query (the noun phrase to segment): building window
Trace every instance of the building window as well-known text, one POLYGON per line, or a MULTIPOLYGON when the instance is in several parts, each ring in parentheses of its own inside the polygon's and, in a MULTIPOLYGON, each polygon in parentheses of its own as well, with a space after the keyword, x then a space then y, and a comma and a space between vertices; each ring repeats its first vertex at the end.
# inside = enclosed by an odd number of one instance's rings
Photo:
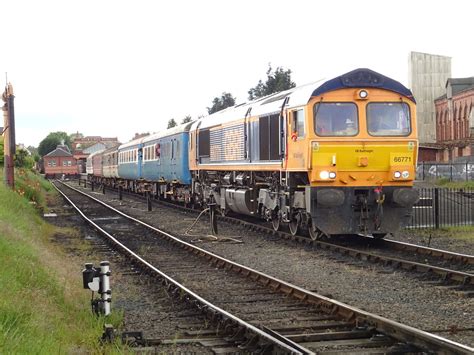
POLYGON ((56 160, 52 160, 52 162, 51 162, 53 167, 57 166, 56 165, 56 160))
POLYGON ((72 166, 72 161, 67 161, 67 165, 70 166, 72 166))

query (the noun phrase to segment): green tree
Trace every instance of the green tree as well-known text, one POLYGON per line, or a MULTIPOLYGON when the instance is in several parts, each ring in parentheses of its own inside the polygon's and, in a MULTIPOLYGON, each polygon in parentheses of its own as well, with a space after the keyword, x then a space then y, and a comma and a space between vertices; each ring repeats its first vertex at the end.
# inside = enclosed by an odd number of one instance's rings
POLYGON ((174 118, 173 118, 169 120, 168 123, 167 127, 168 129, 173 127, 177 126, 177 123, 174 118))
POLYGON ((256 86, 252 88, 248 91, 249 96, 249 100, 252 100, 269 95, 273 93, 287 90, 296 86, 296 85, 291 79, 291 69, 284 70, 282 67, 278 67, 274 72, 272 68, 270 63, 269 67, 266 73, 267 79, 265 83, 260 80, 256 86))
POLYGON ((38 154, 38 149, 36 147, 32 146, 28 146, 27 149, 31 154, 33 157, 36 154, 38 154))
POLYGON ((208 113, 209 114, 215 113, 228 107, 231 107, 235 105, 235 99, 232 95, 231 93, 223 92, 221 96, 222 97, 215 97, 212 102, 212 107, 207 107, 208 113))
POLYGON ((17 148, 15 153, 14 160, 15 167, 28 168, 32 168, 34 164, 34 160, 27 150, 23 149, 19 149, 17 148))
POLYGON ((182 124, 187 123, 192 121, 192 119, 191 115, 186 115, 183 119, 181 123, 182 124))
POLYGON ((58 131, 59 132, 53 132, 48 134, 48 136, 41 141, 38 148, 38 153, 42 157, 55 149, 59 145, 63 142, 71 151, 71 141, 69 136, 66 132, 62 132, 58 131))

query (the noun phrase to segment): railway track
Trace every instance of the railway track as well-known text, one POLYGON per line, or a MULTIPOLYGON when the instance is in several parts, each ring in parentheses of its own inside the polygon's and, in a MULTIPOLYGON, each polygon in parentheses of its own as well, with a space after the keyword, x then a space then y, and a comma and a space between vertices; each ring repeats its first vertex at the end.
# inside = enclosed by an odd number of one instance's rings
POLYGON ((240 337, 245 334, 247 343, 276 351, 303 353, 342 351, 386 352, 391 351, 424 351, 454 353, 468 353, 474 349, 357 309, 230 261, 174 237, 109 207, 103 211, 105 204, 97 199, 93 204, 76 190, 74 200, 85 209, 81 214, 98 230, 105 234, 120 249, 133 257, 136 263, 151 270, 169 287, 172 293, 181 295, 182 299, 204 310, 223 329, 228 329, 240 337))
MULTIPOLYGON (((320 250, 330 251, 345 256, 372 263, 376 263, 397 269, 420 274, 426 279, 432 280, 434 284, 442 284, 459 288, 459 292, 467 297, 474 296, 474 255, 462 254, 390 240, 363 237, 357 238, 352 238, 345 243, 335 240, 312 240, 305 236, 293 235, 284 231, 275 231, 264 222, 258 220, 246 218, 245 219, 219 215, 217 220, 236 225, 242 225, 250 230, 264 233, 320 250)), ((180 205, 162 200, 152 200, 156 203, 180 210, 200 212, 180 205)), ((128 195, 135 198, 144 199, 141 195, 128 193, 128 195)))

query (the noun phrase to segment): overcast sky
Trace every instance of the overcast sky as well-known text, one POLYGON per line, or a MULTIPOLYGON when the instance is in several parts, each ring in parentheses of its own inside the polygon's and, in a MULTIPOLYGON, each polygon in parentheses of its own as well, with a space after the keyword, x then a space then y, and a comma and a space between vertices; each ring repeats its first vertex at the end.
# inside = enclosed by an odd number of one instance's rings
POLYGON ((166 127, 167 121, 172 118, 179 122, 188 114, 194 118, 204 113, 214 98, 224 91, 232 93, 240 103, 247 99, 247 90, 264 78, 269 63, 291 69, 293 80, 299 85, 336 76, 360 67, 366 67, 408 84, 408 52, 414 51, 451 56, 453 77, 474 76, 474 47, 472 43, 474 2, 468 0, 432 1, 412 0, 316 1, 243 0, 235 1, 140 1, 102 0, 60 1, 44 0, 38 1, 0 0, 1 30, 0 80, 3 88, 5 71, 15 90, 15 103, 17 142, 36 146, 51 131, 80 132, 84 134, 117 137, 123 142, 130 140, 135 132, 155 132, 166 127))

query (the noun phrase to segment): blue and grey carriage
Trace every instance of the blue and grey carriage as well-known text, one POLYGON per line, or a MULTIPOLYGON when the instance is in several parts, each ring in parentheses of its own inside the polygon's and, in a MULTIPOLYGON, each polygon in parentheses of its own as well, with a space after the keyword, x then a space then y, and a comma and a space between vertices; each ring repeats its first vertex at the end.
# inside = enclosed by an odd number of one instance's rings
POLYGON ((141 178, 147 181, 153 182, 154 189, 158 195, 171 197, 177 199, 187 199, 189 195, 184 193, 183 187, 191 185, 191 177, 188 160, 189 130, 192 123, 188 123, 145 137, 142 142, 142 161, 141 178))

